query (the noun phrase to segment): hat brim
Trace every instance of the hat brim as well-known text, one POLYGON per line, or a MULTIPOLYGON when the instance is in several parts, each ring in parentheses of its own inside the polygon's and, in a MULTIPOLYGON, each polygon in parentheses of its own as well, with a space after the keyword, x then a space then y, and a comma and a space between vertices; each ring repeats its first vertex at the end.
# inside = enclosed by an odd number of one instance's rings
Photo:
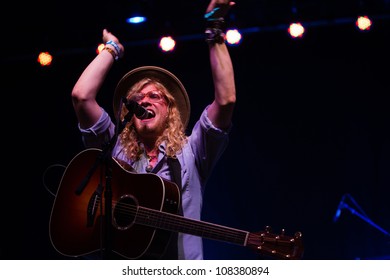
POLYGON ((128 91, 133 85, 139 81, 144 78, 150 78, 155 79, 165 86, 174 98, 178 108, 184 127, 186 128, 188 124, 190 115, 190 103, 188 95, 186 90, 183 85, 177 77, 173 74, 167 70, 156 66, 143 66, 134 69, 125 74, 118 83, 115 90, 113 104, 114 113, 118 114, 121 104, 122 97, 126 95, 128 91))

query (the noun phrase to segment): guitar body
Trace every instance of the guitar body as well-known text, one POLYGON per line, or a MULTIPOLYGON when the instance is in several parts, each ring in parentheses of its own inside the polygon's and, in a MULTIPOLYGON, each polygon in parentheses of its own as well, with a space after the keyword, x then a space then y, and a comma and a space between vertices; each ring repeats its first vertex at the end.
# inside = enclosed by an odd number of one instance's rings
MULTIPOLYGON (((144 225, 150 216, 143 213, 139 208, 146 208, 158 213, 162 212, 176 214, 180 206, 181 196, 177 185, 154 174, 140 174, 124 169, 116 160, 112 160, 111 186, 112 192, 112 203, 111 247, 113 252, 125 258, 131 259, 148 258, 158 258, 164 253, 172 232, 144 225)), ((88 172, 96 163, 101 153, 100 149, 87 149, 75 156, 66 168, 60 183, 50 216, 49 233, 52 244, 57 251, 65 256, 78 257, 104 249, 105 216, 104 203, 105 189, 100 184, 106 185, 106 164, 101 164, 90 175, 89 179, 80 190, 80 185, 88 176, 88 172)))
POLYGON ((302 234, 297 231, 294 236, 285 235, 284 228, 280 234, 273 234, 270 227, 266 227, 265 231, 255 233, 198 220, 187 218, 179 214, 181 199, 180 191, 177 185, 152 173, 143 174, 135 173, 132 168, 113 159, 109 163, 101 161, 101 149, 86 149, 74 157, 66 168, 60 183, 50 216, 49 233, 52 244, 57 251, 66 256, 77 257, 100 251, 106 253, 106 248, 110 248, 109 257, 113 253, 128 259, 160 259, 167 250, 173 232, 190 234, 209 239, 217 240, 251 248, 260 254, 280 259, 299 259, 303 256, 302 234), (105 191, 105 184, 110 184, 112 200, 105 211, 105 195, 110 193, 105 191), (105 214, 109 210, 111 214, 110 227, 105 227, 105 214), (108 228, 109 234, 105 235, 108 228), (105 243, 108 238, 110 243, 105 243))

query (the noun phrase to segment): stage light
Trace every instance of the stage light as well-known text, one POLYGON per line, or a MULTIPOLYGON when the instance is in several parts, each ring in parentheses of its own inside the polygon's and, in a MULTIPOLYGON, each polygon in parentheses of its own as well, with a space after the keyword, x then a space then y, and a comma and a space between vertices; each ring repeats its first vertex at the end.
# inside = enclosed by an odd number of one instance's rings
POLYGON ((149 3, 142 1, 133 0, 131 1, 126 1, 123 8, 124 9, 129 11, 128 16, 126 19, 126 23, 137 25, 147 21, 147 16, 150 9, 149 6, 148 8, 149 3))
POLYGON ((295 38, 299 38, 302 37, 305 31, 305 29, 302 25, 301 23, 297 22, 295 23, 291 23, 288 29, 288 31, 291 37, 295 38))
POLYGON ((162 37, 160 41, 159 46, 163 51, 168 52, 173 51, 176 44, 175 40, 170 36, 164 36, 166 37, 162 37))
POLYGON ((53 60, 53 58, 51 54, 47 52, 41 52, 38 57, 37 59, 38 63, 40 63, 41 66, 47 66, 51 65, 51 64, 53 60))
POLYGON ((135 16, 127 18, 126 22, 132 24, 137 24, 145 22, 147 19, 146 17, 142 16, 135 16))
POLYGON ((236 29, 230 29, 226 31, 226 34, 225 39, 228 44, 233 45, 237 45, 241 42, 242 36, 240 32, 236 29))
POLYGON ((99 54, 100 54, 100 53, 103 49, 105 46, 106 45, 102 43, 100 44, 99 44, 96 50, 96 53, 99 54))
POLYGON ((372 22, 369 18, 368 16, 359 16, 355 23, 358 29, 362 31, 366 31, 370 30, 371 26, 372 26, 372 22))
POLYGON ((295 0, 293 0, 291 9, 292 11, 292 23, 289 25, 288 30, 287 30, 290 36, 295 39, 297 38, 301 38, 303 35, 305 31, 305 29, 298 19, 298 12, 297 5, 295 0))

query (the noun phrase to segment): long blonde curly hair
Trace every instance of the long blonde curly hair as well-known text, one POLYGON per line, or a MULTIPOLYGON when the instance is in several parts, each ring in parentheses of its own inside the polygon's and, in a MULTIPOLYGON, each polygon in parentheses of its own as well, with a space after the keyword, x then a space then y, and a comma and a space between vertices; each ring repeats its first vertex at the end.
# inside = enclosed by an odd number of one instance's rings
MULTIPOLYGON (((163 84, 156 80, 149 78, 144 78, 132 86, 126 94, 126 99, 131 99, 132 95, 141 91, 146 86, 152 84, 163 94, 168 107, 168 116, 166 119, 166 128, 161 136, 156 140, 156 148, 163 142, 166 141, 166 155, 169 157, 175 157, 177 153, 181 151, 182 148, 187 141, 187 137, 185 134, 185 129, 176 103, 174 98, 163 84)), ((134 161, 139 160, 144 151, 140 144, 139 138, 134 126, 132 118, 126 125, 119 137, 120 142, 123 147, 123 152, 126 156, 128 158, 134 161)), ((127 107, 122 106, 120 117, 122 121, 128 112, 127 107)))

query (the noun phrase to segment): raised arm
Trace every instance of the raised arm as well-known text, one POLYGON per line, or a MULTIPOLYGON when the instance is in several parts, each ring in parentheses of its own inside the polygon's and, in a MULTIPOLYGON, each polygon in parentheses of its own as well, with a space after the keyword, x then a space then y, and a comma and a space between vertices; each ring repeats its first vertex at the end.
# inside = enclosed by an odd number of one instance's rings
MULTIPOLYGON (((208 110, 208 116, 215 126, 222 129, 228 128, 230 126, 232 118, 234 106, 236 101, 236 92, 233 67, 230 55, 227 47, 224 41, 218 41, 218 30, 213 29, 210 36, 216 40, 209 40, 209 51, 210 61, 215 93, 215 98, 208 110)), ((230 7, 234 5, 234 2, 227 0, 211 0, 211 1, 206 11, 206 20, 209 21, 208 26, 219 28, 220 24, 230 7)))
POLYGON ((116 57, 120 58, 124 52, 123 46, 115 36, 110 32, 105 29, 103 31, 103 41, 105 44, 105 49, 98 55, 94 59, 86 68, 83 72, 74 86, 71 94, 72 98, 73 106, 81 128, 88 128, 94 125, 99 119, 102 113, 99 105, 96 100, 96 97, 106 77, 114 62, 116 57))

